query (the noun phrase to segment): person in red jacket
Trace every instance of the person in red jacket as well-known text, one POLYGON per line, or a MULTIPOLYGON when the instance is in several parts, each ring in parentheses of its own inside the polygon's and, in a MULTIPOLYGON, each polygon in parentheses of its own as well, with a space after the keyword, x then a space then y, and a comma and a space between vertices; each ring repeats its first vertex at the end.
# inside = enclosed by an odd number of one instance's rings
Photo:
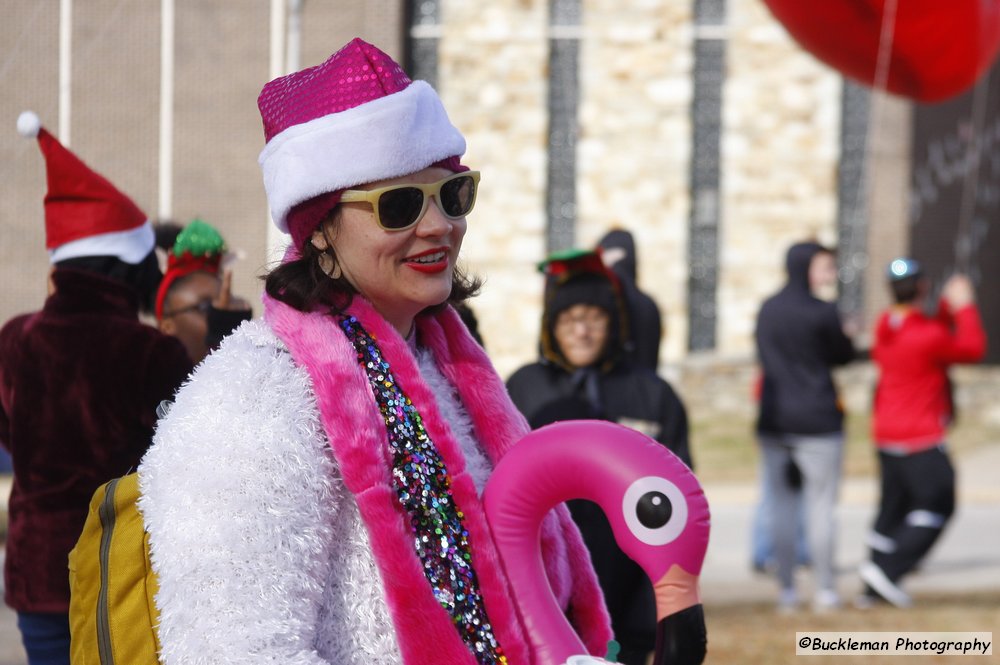
POLYGON ((872 558, 861 565, 859 572, 866 588, 858 603, 865 607, 880 598, 902 608, 911 604, 911 599, 899 586, 899 580, 919 563, 938 539, 955 508, 955 474, 945 447, 946 433, 954 414, 948 370, 950 364, 978 362, 986 352, 986 337, 974 299, 974 289, 967 276, 955 275, 944 284, 937 316, 929 317, 921 309, 930 285, 917 261, 902 258, 891 261, 888 271, 889 285, 896 303, 879 318, 871 355, 880 372, 873 406, 873 433, 881 469, 881 498, 879 512, 869 539, 872 558))

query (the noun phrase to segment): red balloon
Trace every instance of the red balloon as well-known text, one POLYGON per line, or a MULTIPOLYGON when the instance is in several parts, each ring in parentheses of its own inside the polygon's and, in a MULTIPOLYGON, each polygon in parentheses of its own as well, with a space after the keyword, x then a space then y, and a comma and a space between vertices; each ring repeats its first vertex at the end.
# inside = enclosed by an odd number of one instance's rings
POLYGON ((888 72, 885 87, 889 92, 926 102, 943 100, 957 95, 971 87, 994 62, 1000 49, 1000 0, 764 0, 771 11, 800 45, 824 62, 850 77, 868 85, 877 85, 876 72, 886 10, 895 7, 888 72))

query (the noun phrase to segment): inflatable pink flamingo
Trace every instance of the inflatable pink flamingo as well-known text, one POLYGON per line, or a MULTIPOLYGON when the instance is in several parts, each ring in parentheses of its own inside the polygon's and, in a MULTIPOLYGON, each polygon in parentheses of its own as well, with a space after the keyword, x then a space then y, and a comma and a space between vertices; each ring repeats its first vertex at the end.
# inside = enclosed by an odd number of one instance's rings
POLYGON ((528 637, 537 665, 581 664, 604 662, 584 655, 587 651, 556 602, 545 575, 539 544, 541 519, 558 504, 573 498, 597 502, 609 519, 619 547, 642 567, 654 585, 657 608, 656 664, 700 664, 705 656, 706 636, 697 583, 708 542, 710 523, 707 500, 694 474, 663 445, 633 430, 605 421, 563 421, 529 433, 503 457, 490 478, 483 495, 487 517, 505 569, 516 592, 516 603, 529 633, 528 637))

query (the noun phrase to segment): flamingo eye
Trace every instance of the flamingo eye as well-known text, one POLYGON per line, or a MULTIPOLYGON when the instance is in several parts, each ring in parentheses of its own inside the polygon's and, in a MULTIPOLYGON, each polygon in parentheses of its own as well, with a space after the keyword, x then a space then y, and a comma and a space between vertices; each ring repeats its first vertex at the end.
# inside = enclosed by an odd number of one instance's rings
POLYGON ((672 507, 669 499, 662 492, 652 491, 644 494, 639 500, 636 507, 637 518, 644 527, 651 529, 656 529, 666 525, 672 515, 672 507))
POLYGON ((649 545, 664 545, 674 540, 683 530, 687 520, 687 504, 683 494, 674 483, 664 478, 656 476, 647 476, 633 482, 625 493, 622 506, 625 522, 636 538, 649 545))

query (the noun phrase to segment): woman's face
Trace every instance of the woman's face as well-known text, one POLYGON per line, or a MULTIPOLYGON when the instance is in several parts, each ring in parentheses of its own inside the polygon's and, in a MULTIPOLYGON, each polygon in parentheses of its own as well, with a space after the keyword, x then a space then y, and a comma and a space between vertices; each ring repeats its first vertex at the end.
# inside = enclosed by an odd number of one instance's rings
POLYGON ((563 356, 573 367, 579 368, 591 366, 601 358, 609 337, 610 317, 603 308, 591 305, 578 304, 561 311, 554 322, 553 330, 555 339, 563 356))
MULTIPOLYGON (((409 332, 414 317, 425 308, 443 303, 451 293, 453 273, 467 225, 465 217, 450 219, 442 213, 436 201, 432 200, 422 218, 413 226, 401 231, 386 231, 377 224, 371 205, 365 202, 340 204, 338 213, 326 225, 326 236, 346 279, 404 336, 409 332)), ((370 183, 357 189, 371 189, 403 183, 432 184, 451 174, 448 169, 431 167, 410 175, 370 183)), ((318 238, 319 230, 313 237, 313 244, 326 241, 318 238)))

